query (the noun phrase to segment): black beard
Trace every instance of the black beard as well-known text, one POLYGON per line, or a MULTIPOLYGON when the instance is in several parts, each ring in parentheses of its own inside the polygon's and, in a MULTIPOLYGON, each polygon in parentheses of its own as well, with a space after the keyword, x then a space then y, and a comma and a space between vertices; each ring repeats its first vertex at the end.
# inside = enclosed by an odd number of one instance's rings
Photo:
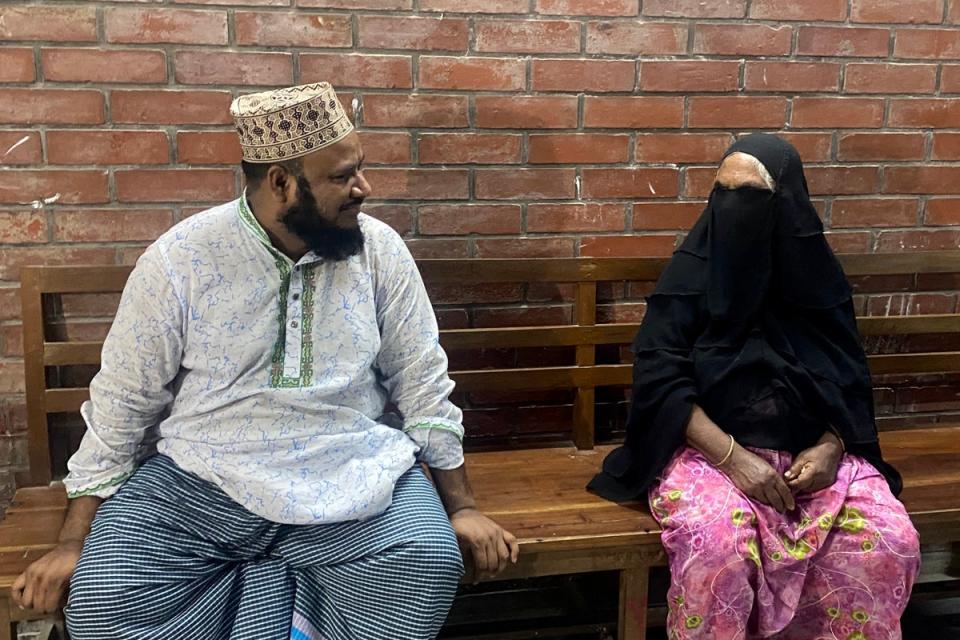
POLYGON ((302 240, 309 250, 313 251, 319 258, 341 261, 359 253, 364 247, 364 237, 360 228, 341 228, 323 218, 316 200, 311 191, 309 182, 300 175, 297 180, 299 194, 297 202, 284 212, 280 220, 288 230, 302 240))

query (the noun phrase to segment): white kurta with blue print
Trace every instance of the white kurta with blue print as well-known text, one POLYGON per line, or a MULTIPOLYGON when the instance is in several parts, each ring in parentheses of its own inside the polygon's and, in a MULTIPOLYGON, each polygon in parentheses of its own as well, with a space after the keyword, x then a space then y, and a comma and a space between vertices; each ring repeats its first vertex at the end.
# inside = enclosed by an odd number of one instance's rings
POLYGON ((170 230, 146 250, 129 279, 102 354, 102 368, 90 386, 91 399, 81 409, 88 428, 79 449, 71 459, 65 483, 70 496, 111 496, 154 448, 173 459, 179 467, 213 483, 248 510, 271 521, 293 524, 320 524, 367 518, 383 512, 389 505, 396 480, 419 459, 435 469, 453 469, 463 464, 461 411, 447 399, 454 386, 447 374, 447 359, 439 344, 436 320, 415 263, 401 238, 386 225, 361 213, 359 222, 366 241, 362 252, 344 261, 321 260, 311 252, 295 263, 274 249, 242 198, 189 218, 170 230), (404 417, 402 430, 377 421, 390 400, 404 417))

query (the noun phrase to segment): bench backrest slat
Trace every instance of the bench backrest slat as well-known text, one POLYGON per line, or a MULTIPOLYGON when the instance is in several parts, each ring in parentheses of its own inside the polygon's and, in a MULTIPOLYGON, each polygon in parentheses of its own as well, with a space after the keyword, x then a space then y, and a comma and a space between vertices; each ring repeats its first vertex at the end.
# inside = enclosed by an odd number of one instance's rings
MULTIPOLYGON (((579 448, 591 448, 594 440, 596 387, 630 385, 632 368, 626 364, 597 364, 597 346, 630 344, 638 328, 638 323, 598 324, 598 282, 654 282, 668 261, 663 258, 569 258, 561 259, 479 260, 425 260, 417 263, 428 286, 504 283, 574 284, 573 325, 442 330, 441 342, 448 351, 570 347, 576 360, 571 366, 540 366, 507 369, 501 368, 450 372, 459 392, 543 391, 562 389, 574 391, 572 439, 579 448)), ((121 292, 132 266, 100 267, 24 267, 22 274, 24 357, 26 370, 30 472, 17 477, 21 485, 47 484, 52 477, 47 414, 76 412, 89 394, 88 388, 48 388, 47 367, 99 364, 102 341, 56 342, 46 323, 45 298, 58 294, 121 292)), ((857 277, 901 275, 916 284, 918 274, 960 273, 960 251, 880 255, 839 255, 848 276, 857 277)), ((858 318, 862 335, 910 335, 960 333, 960 314, 858 318)), ((868 359, 873 374, 960 372, 960 352, 947 352, 874 355, 868 359)))

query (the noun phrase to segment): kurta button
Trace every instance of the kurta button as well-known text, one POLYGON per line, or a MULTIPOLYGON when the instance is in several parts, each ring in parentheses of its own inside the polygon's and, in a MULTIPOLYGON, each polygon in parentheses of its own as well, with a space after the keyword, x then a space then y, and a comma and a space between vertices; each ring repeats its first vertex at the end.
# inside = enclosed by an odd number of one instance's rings
POLYGON ((292 295, 292 300, 295 301, 299 300, 301 294, 295 293, 292 295))
POLYGON ((291 321, 290 326, 293 328, 297 328, 299 325, 297 321, 295 320, 293 321, 291 321))

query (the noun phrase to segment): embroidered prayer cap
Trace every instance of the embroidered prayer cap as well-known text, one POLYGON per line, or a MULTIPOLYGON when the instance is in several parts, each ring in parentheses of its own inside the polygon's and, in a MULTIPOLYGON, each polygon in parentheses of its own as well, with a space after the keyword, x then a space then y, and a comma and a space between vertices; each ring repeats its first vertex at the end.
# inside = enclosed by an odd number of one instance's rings
POLYGON ((243 161, 253 163, 274 163, 301 157, 339 141, 354 129, 331 85, 325 82, 320 82, 241 96, 233 101, 230 111, 235 121, 241 144, 243 161))

